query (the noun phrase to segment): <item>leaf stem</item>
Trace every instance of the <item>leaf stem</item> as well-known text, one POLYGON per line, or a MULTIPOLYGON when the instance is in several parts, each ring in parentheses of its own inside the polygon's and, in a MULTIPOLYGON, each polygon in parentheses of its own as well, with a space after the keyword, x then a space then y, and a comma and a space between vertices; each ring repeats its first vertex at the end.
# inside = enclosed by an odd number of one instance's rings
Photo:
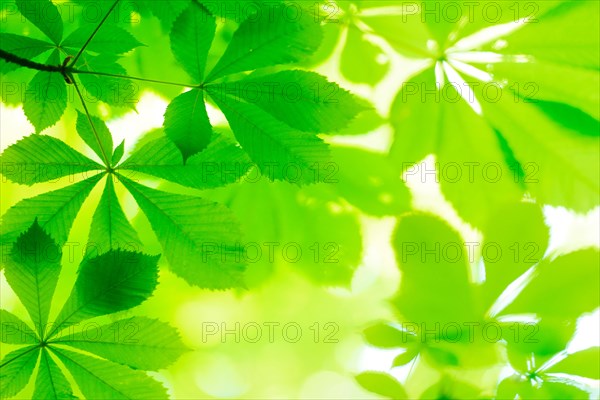
POLYGON ((108 11, 107 13, 92 33, 83 46, 79 51, 73 60, 71 65, 75 65, 78 60, 86 48, 92 40, 108 18, 112 12, 116 7, 120 1, 121 0, 116 0, 108 11))
POLYGON ((73 78, 73 84, 79 97, 93 132, 96 140, 101 150, 104 163, 107 168, 111 168, 111 164, 104 148, 91 118, 89 111, 76 81, 73 78))
POLYGON ((202 85, 196 85, 188 84, 158 80, 136 77, 125 75, 106 73, 101 72, 87 71, 73 69, 68 72, 75 74, 89 74, 94 75, 111 77, 123 79, 127 79, 146 82, 177 86, 184 87, 198 88, 202 88, 202 85))

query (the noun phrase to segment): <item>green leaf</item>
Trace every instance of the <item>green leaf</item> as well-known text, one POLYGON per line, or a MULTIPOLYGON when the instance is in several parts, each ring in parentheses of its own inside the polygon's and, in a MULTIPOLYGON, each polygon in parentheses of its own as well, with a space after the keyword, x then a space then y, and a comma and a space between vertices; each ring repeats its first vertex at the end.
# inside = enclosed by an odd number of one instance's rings
POLYGON ((346 43, 342 50, 340 62, 340 71, 346 79, 353 82, 360 83, 365 83, 373 86, 381 81, 390 70, 390 63, 382 49, 368 40, 363 33, 354 25, 349 25, 347 33, 346 43), (382 62, 379 61, 383 58, 382 62))
POLYGON ((419 354, 420 348, 414 345, 409 347, 402 353, 395 357, 392 363, 392 367, 397 367, 406 365, 414 360, 419 354))
POLYGON ((74 221, 81 207, 95 185, 102 178, 103 174, 99 174, 85 180, 58 190, 42 194, 32 198, 24 199, 12 207, 3 215, 0 238, 2 243, 12 243, 19 235, 30 227, 36 217, 40 225, 53 239, 57 244, 62 246, 67 240, 74 221))
POLYGON ((213 133, 213 139, 206 149, 200 153, 187 159, 184 166, 181 151, 169 140, 163 136, 145 143, 134 152, 118 169, 122 170, 137 171, 192 188, 203 189, 225 186, 238 181, 245 175, 251 162, 245 152, 230 139, 224 136, 213 133))
MULTIPOLYGON (((112 106, 123 107, 134 109, 137 102, 137 95, 140 91, 139 85, 131 80, 121 77, 102 76, 89 73, 82 73, 77 76, 81 81, 86 91, 85 98, 92 102, 96 102, 101 101, 112 106)), ((127 72, 121 65, 117 63, 118 57, 110 54, 101 54, 97 56, 92 56, 85 51, 81 56, 77 66, 78 69, 88 72, 98 72, 126 76, 127 72)))
POLYGON ((36 220, 27 232, 23 233, 17 240, 5 266, 5 276, 9 284, 28 312, 40 337, 44 337, 51 303, 60 273, 61 267, 62 250, 40 226, 36 220))
POLYGON ((553 400, 558 399, 565 400, 586 399, 590 398, 587 392, 574 386, 556 382, 543 382, 541 386, 532 384, 533 383, 515 376, 504 379, 499 385, 496 398, 501 399, 514 399, 518 393, 519 399, 553 400))
POLYGON ((534 323, 514 322, 501 322, 500 325, 503 330, 503 338, 507 343, 507 354, 511 365, 518 371, 526 372, 530 369, 532 355, 535 355, 536 365, 540 366, 554 357, 558 353, 563 351, 571 340, 576 329, 576 320, 554 317, 542 316, 542 319, 534 323))
POLYGON ((121 176, 121 181, 131 193, 141 209, 147 217, 164 251, 172 271, 191 284, 205 288, 222 289, 242 286, 243 265, 241 261, 240 249, 241 235, 238 224, 233 215, 228 209, 218 204, 196 197, 167 193, 142 186, 121 176))
POLYGON ((73 395, 71 386, 61 370, 50 355, 49 351, 46 348, 41 351, 41 358, 37 376, 35 383, 35 388, 33 396, 34 399, 47 399, 51 400, 68 399, 73 399, 77 398, 73 395))
POLYGON ((322 34, 319 21, 315 22, 309 13, 302 13, 299 17, 292 20, 286 17, 284 12, 270 12, 268 6, 262 6, 255 16, 242 22, 232 38, 225 52, 205 81, 210 82, 227 75, 274 65, 297 62, 317 51, 322 39, 322 34))
POLYGON ((289 70, 261 76, 251 75, 241 80, 232 82, 213 85, 210 93, 220 93, 219 97, 224 98, 227 94, 239 101, 243 101, 257 106, 294 129, 302 131, 318 133, 333 133, 347 126, 365 107, 351 94, 317 73, 298 70, 289 70))
POLYGON ((389 155, 400 171, 405 171, 408 178, 423 182, 427 179, 431 180, 432 169, 421 161, 431 154, 436 156, 437 179, 445 196, 456 208, 460 215, 476 226, 484 225, 489 215, 494 213, 506 203, 519 201, 522 196, 522 191, 515 179, 510 166, 506 164, 505 157, 500 148, 498 136, 482 117, 477 115, 453 87, 447 84, 442 89, 437 85, 433 69, 429 69, 405 83, 395 99, 390 112, 391 123, 395 130, 394 141, 389 155))
POLYGON ((597 295, 600 290, 600 271, 598 267, 599 252, 595 248, 577 251, 566 255, 560 256, 551 261, 546 261, 538 265, 533 279, 530 284, 525 287, 512 304, 510 304, 502 314, 521 313, 537 313, 545 317, 574 320, 584 313, 591 312, 600 306, 600 302, 597 295))
POLYGON ((361 239, 359 217, 355 211, 343 206, 345 202, 337 196, 333 190, 334 185, 321 184, 302 187, 282 182, 271 183, 261 177, 255 169, 244 178, 244 183, 208 192, 206 196, 229 207, 239 220, 244 234, 243 259, 248 261, 248 266, 245 276, 248 287, 257 287, 273 274, 275 269, 286 271, 290 267, 295 273, 299 273, 318 285, 349 287, 351 283, 354 272, 361 262, 363 247, 361 239))
POLYGON ((109 164, 111 155, 113 150, 113 142, 111 133, 103 120, 94 116, 89 116, 78 111, 78 115, 76 128, 79 135, 84 141, 98 156, 105 163, 109 164))
MULTIPOLYGON (((55 72, 39 71, 30 82, 23 100, 23 111, 38 133, 49 127, 53 126, 59 121, 67 107, 67 96, 66 83, 61 74, 55 72)), ((55 49, 47 61, 48 65, 60 65, 59 51, 55 49)))
POLYGON ((197 2, 192 2, 188 8, 180 14, 175 22, 170 34, 171 49, 176 59, 195 82, 202 82, 205 72, 208 53, 216 31, 216 19, 204 6, 197 2))
POLYGON ((136 371, 124 366, 62 349, 54 349, 56 354, 70 372, 85 397, 89 399, 147 399, 151 400, 167 398, 166 390, 160 383, 152 379, 142 371, 136 371))
POLYGON ((310 169, 320 163, 327 163, 329 154, 328 146, 316 135, 295 130, 289 127, 254 105, 243 103, 227 96, 221 97, 209 88, 209 93, 224 113, 238 141, 251 158, 258 166, 263 174, 271 180, 288 180, 288 173, 290 169, 300 175, 300 181, 296 180, 296 183, 314 183, 310 169))
POLYGON ((144 6, 150 10, 161 22, 162 27, 166 31, 170 31, 174 22, 181 13, 188 7, 192 0, 164 0, 160 1, 152 0, 141 0, 138 4, 144 6))
POLYGON ((24 0, 16 0, 16 4, 21 14, 31 22, 38 28, 57 45, 61 42, 63 35, 63 24, 61 15, 57 7, 49 0, 36 0, 35 2, 24 0))
POLYGON ((168 106, 165 114, 164 125, 164 129, 166 136, 175 143, 182 153, 184 164, 188 158, 204 150, 209 145, 212 134, 212 127, 209 120, 204 99, 204 94, 202 90, 192 90, 177 96, 168 106))
MULTIPOLYGON (((121 54, 126 53, 142 45, 139 41, 135 39, 133 35, 124 29, 115 25, 113 25, 108 28, 98 30, 87 46, 86 50, 98 53, 106 53, 121 54)), ((66 38, 62 41, 61 46, 79 49, 83 47, 89 38, 96 30, 97 24, 86 24, 81 26, 74 31, 66 38)))
POLYGON ((358 383, 366 390, 391 399, 407 399, 408 397, 403 386, 394 378, 386 373, 376 372, 363 372, 355 377, 358 383))
POLYGON ((123 211, 116 194, 112 176, 108 176, 106 180, 106 185, 98 206, 93 216, 87 246, 88 251, 87 256, 95 256, 117 249, 127 249, 131 251, 140 251, 142 245, 137 233, 128 220, 123 211))
POLYGON ((125 144, 125 140, 123 140, 115 149, 112 155, 111 162, 111 166, 115 167, 121 160, 124 154, 125 144))
MULTIPOLYGON (((0 32, 0 41, 2 50, 3 50, 25 59, 31 60, 40 55, 54 48, 54 46, 47 42, 35 39, 29 37, 2 32, 0 32)), ((21 68, 18 64, 6 62, 5 60, 0 60, 0 73, 4 74, 12 71, 21 68)))
POLYGON ((400 174, 396 172, 388 158, 381 154, 357 148, 336 146, 332 150, 332 160, 338 173, 334 179, 334 186, 336 191, 349 202, 364 212, 375 216, 398 215, 410 210, 411 197, 407 187, 400 178, 400 174))
POLYGON ((517 160, 524 164, 527 187, 538 203, 571 208, 576 211, 585 212, 597 205, 600 191, 600 169, 589 167, 600 164, 599 154, 595 149, 598 144, 598 137, 583 135, 576 131, 577 125, 567 121, 554 121, 546 116, 542 109, 533 104, 516 101, 505 88, 497 103, 482 102, 483 111, 490 124, 505 137, 517 160))
POLYGON ((455 323, 479 321, 473 290, 469 280, 469 265, 466 250, 463 245, 464 241, 459 234, 443 221, 430 215, 417 214, 402 217, 399 222, 392 242, 396 253, 396 258, 402 274, 399 291, 393 302, 402 316, 410 323, 432 329, 438 324, 442 326, 447 323, 455 323))
POLYGON ((0 363, 0 396, 3 398, 9 398, 14 396, 20 392, 27 384, 32 374, 37 362, 39 351, 37 346, 31 346, 22 348, 9 353, 4 357, 0 363))
POLYGON ((142 303, 150 297, 156 288, 158 276, 158 262, 159 256, 150 256, 139 253, 119 250, 114 250, 97 257, 84 259, 79 268, 77 279, 70 295, 59 315, 55 327, 49 336, 78 322, 91 318, 130 309, 142 303))
POLYGON ((38 183, 51 181, 56 182, 61 178, 67 177, 71 180, 78 174, 93 170, 101 170, 101 166, 70 147, 62 141, 46 135, 29 135, 7 148, 0 156, 0 163, 3 175, 8 179, 13 182, 30 186, 38 183))
POLYGON ((416 338, 413 334, 403 331, 384 323, 379 323, 364 330, 364 335, 367 342, 373 346, 380 348, 395 348, 406 347, 415 342, 416 338))
POLYGON ((557 373, 573 375, 596 380, 600 379, 600 365, 598 360, 600 360, 600 354, 599 347, 594 347, 570 354, 564 359, 553 365, 549 368, 544 370, 544 373, 557 373))
POLYGON ((485 262, 486 281, 482 291, 485 297, 490 304, 514 281, 534 265, 541 261, 546 251, 549 241, 549 230, 544 221, 544 216, 541 208, 535 204, 527 203, 515 203, 501 209, 491 217, 483 231, 484 241, 481 248, 482 256, 485 262))
POLYGON ((0 309, 0 319, 1 333, 0 342, 10 344, 38 344, 38 339, 36 334, 28 325, 15 315, 3 309, 0 309))
POLYGON ((117 363, 130 366, 135 369, 148 370, 159 370, 167 367, 180 357, 187 349, 181 342, 179 335, 175 329, 169 325, 160 321, 144 317, 131 317, 98 327, 100 335, 91 340, 85 332, 65 336, 57 339, 56 343, 67 345, 82 350, 87 351, 117 363))

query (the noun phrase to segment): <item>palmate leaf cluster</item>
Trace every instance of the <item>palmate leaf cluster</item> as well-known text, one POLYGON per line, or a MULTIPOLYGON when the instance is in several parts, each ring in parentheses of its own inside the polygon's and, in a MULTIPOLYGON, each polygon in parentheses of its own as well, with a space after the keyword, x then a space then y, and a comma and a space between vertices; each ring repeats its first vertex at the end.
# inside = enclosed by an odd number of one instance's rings
MULTIPOLYGON (((192 285, 215 289, 256 285, 286 261, 258 262, 245 277, 237 243, 295 242, 305 249, 318 245, 320 257, 339 261, 299 264, 296 269, 321 285, 347 285, 363 254, 357 210, 374 217, 400 216, 393 240, 402 281, 392 304, 398 318, 366 328, 364 337, 371 346, 400 351, 390 368, 411 368, 405 386, 384 372, 363 372, 356 379, 367 390, 391 398, 588 398, 577 377, 598 379, 598 348, 568 353, 579 317, 598 308, 598 251, 592 248, 559 255, 548 252, 549 233, 541 212, 542 205, 562 206, 583 213, 599 204, 598 99, 599 38, 598 1, 477 2, 475 12, 447 21, 436 13, 421 13, 405 1, 340 1, 323 3, 322 14, 314 15, 314 2, 300 2, 310 11, 292 21, 270 11, 274 2, 240 1, 257 6, 255 15, 230 15, 221 2, 186 0, 135 2, 145 30, 106 21, 72 68, 76 83, 106 105, 133 107, 127 88, 132 81, 124 69, 135 64, 135 54, 146 49, 130 32, 147 32, 146 17, 157 16, 173 60, 181 71, 167 72, 190 83, 170 101, 161 132, 147 136, 126 156, 123 143, 116 145, 105 122, 83 110, 78 114, 76 133, 102 162, 94 161, 56 139, 38 133, 57 122, 65 112, 67 84, 60 73, 37 72, 28 86, 37 99, 23 99, 25 113, 38 132, 21 140, 0 155, 3 176, 15 183, 29 185, 81 175, 79 182, 20 202, 3 216, 1 239, 5 244, 17 240, 37 215, 39 224, 59 245, 66 241, 77 214, 94 187, 103 180, 104 189, 90 227, 90 258, 139 249, 143 244, 121 207, 120 189, 128 190, 149 222, 173 271, 192 285), (433 154, 442 191, 462 219, 482 233, 480 247, 503 251, 499 261, 494 253, 473 253, 451 225, 427 213, 408 214, 410 195, 400 176, 426 176, 421 160, 433 154), (297 68, 323 59, 339 48, 339 70, 347 80, 376 87, 396 72, 392 58, 405 57, 423 62, 402 85, 384 118, 323 76, 297 68), (323 134, 359 134, 373 131, 387 123, 394 129, 388 154, 326 144, 323 134), (160 179, 164 186, 203 190, 202 198, 159 190, 138 182, 160 179), (421 252, 435 247, 462 251, 459 259, 437 260, 421 252), (434 325, 463 327, 463 337, 426 333, 434 325), (500 336, 492 342, 481 337, 485 324, 500 328, 500 336), (212 111, 222 111, 231 129, 213 126, 212 111), (491 368, 490 382, 478 382, 466 375, 491 368), (500 19, 482 18, 482 8, 501 8, 500 19), (508 365, 514 374, 498 381, 494 371, 508 365), (266 181, 236 183, 257 171, 266 181), (477 323, 474 343, 466 333, 471 323, 477 323), (223 55, 216 49, 225 42, 223 55), (338 247, 325 247, 332 240, 338 247)), ((78 53, 95 27, 84 25, 65 35, 63 25, 29 19, 47 39, 0 32, 2 50, 56 66, 78 53)), ((421 3, 433 10, 459 6, 466 13, 474 2, 427 0, 421 3)), ((13 73, 17 64, 1 63, 0 73, 13 73)), ((60 360, 46 355, 45 346, 39 358, 47 364, 60 360)), ((105 12, 115 3, 101 2, 105 12)))
MULTIPOLYGON (((481 398, 514 398, 517 394, 522 398, 566 399, 587 398, 588 394, 576 380, 562 377, 556 373, 598 379, 597 368, 598 347, 571 354, 566 349, 575 332, 577 319, 583 314, 594 311, 600 304, 597 297, 600 279, 598 249, 585 249, 557 256, 545 256, 550 236, 541 211, 535 204, 520 203, 506 208, 494 217, 483 231, 484 239, 478 250, 443 220, 428 214, 407 215, 399 220, 393 241, 399 267, 403 276, 397 295, 391 300, 399 318, 395 323, 382 322, 369 327, 364 332, 367 342, 376 347, 403 350, 394 360, 392 367, 425 364, 447 375, 445 379, 453 384, 433 387, 434 395, 464 398, 470 393, 481 398), (504 353, 515 372, 500 383, 496 393, 483 393, 477 388, 468 386, 455 371, 501 365, 504 353), (484 264, 485 278, 473 283, 474 267, 484 264), (509 289, 516 281, 521 282, 519 290, 509 289), (444 250, 437 254, 425 251, 439 248, 444 250), (534 320, 522 319, 535 314, 534 320)), ((400 384, 387 375, 369 372, 356 378, 368 389, 391 398, 408 398, 400 384), (404 396, 390 395, 393 386, 404 396), (380 380, 388 383, 378 386, 380 380)), ((425 391, 422 398, 433 394, 425 391)))
MULTIPOLYGON (((78 111, 76 131, 103 163, 98 163, 84 156, 59 140, 40 134, 27 137, 6 149, 1 156, 4 176, 15 183, 29 185, 75 176, 84 178, 77 183, 19 202, 4 214, 1 236, 2 242, 10 243, 28 226, 30 215, 38 216, 40 225, 59 243, 65 243, 78 212, 93 189, 106 175, 105 188, 92 221, 88 245, 99 253, 118 248, 139 249, 142 243, 125 215, 116 194, 115 177, 133 197, 149 221, 174 272, 193 285, 215 289, 243 287, 243 262, 236 253, 243 244, 240 229, 233 214, 224 207, 202 198, 168 193, 136 183, 140 173, 195 189, 215 188, 238 181, 254 166, 270 180, 292 180, 288 171, 292 170, 293 184, 318 183, 319 170, 330 160, 329 147, 316 133, 330 133, 347 125, 365 106, 347 92, 316 73, 299 70, 272 71, 273 66, 297 62, 319 47, 321 26, 307 15, 292 21, 259 5, 256 17, 241 21, 225 52, 209 73, 205 74, 208 53, 217 28, 217 18, 199 1, 180 1, 175 9, 180 14, 169 24, 160 7, 154 9, 153 2, 141 2, 141 8, 156 14, 169 29, 172 54, 192 80, 191 90, 176 97, 165 112, 164 136, 145 142, 124 160, 124 142, 115 147, 111 133, 103 120, 90 114, 84 102, 82 112, 78 111), (206 108, 207 94, 221 107, 238 142, 212 129, 206 108), (291 86, 295 90, 293 102, 287 98, 291 86)), ((70 71, 71 76, 85 87, 87 79, 121 79, 107 74, 123 73, 96 67, 89 57, 114 57, 141 45, 127 30, 113 25, 100 26, 70 71)), ((34 89, 43 95, 30 104, 45 122, 40 123, 23 107, 38 132, 57 122, 66 106, 62 96, 66 82, 60 73, 41 71, 39 80, 55 80, 60 89, 60 98, 45 99, 43 94, 50 86, 36 85, 34 89)), ((29 19, 55 44, 53 65, 59 65, 58 50, 75 55, 94 31, 85 25, 62 40, 62 21, 51 27, 30 15, 29 19)), ((6 33, 15 42, 29 39, 6 33)), ((51 10, 57 7, 48 1, 43 5, 51 10)), ((26 7, 20 4, 19 9, 27 16, 26 7)), ((19 56, 36 56, 22 51, 19 56)), ((16 45, 6 50, 16 52, 16 45)), ((107 82, 98 82, 106 89, 107 82)))
POLYGON ((543 204, 561 206, 581 212, 589 211, 600 202, 598 141, 600 100, 596 89, 599 84, 598 70, 600 63, 600 29, 597 17, 599 10, 597 1, 479 2, 475 4, 459 1, 429 0, 418 2, 360 1, 338 1, 335 12, 328 8, 324 20, 345 39, 339 71, 349 80, 375 86, 391 75, 390 58, 399 56, 421 61, 400 88, 389 109, 389 121, 396 132, 388 155, 398 170, 423 179, 425 166, 419 163, 429 155, 434 155, 442 192, 465 220, 477 227, 485 226, 485 220, 505 203, 519 201, 525 194, 543 204), (361 62, 351 62, 359 57, 361 62))
POLYGON ((8 258, 4 272, 7 281, 29 314, 31 323, 27 323, 4 309, 0 310, 1 343, 21 346, 8 353, 0 363, 0 394, 2 398, 14 397, 25 388, 35 374, 33 399, 68 399, 77 398, 71 382, 75 382, 80 392, 87 398, 138 398, 155 399, 168 397, 165 388, 146 374, 145 369, 154 371, 165 368, 187 350, 182 343, 176 330, 167 324, 147 317, 130 316, 102 325, 89 320, 131 309, 150 297, 156 288, 158 277, 158 257, 124 250, 114 250, 95 257, 87 258, 80 264, 72 291, 54 321, 49 319, 51 306, 61 271, 62 248, 42 228, 36 220, 30 228, 17 239, 8 258), (69 373, 72 379, 66 377, 65 372, 69 373))

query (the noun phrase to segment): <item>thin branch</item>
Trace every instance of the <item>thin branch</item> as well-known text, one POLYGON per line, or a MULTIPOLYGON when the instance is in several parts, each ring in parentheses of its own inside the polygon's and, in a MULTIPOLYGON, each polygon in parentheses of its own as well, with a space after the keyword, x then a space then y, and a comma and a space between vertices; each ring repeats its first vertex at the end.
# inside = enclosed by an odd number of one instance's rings
POLYGON ((103 146, 96 129, 91 118, 89 111, 82 95, 79 89, 77 82, 73 78, 73 84, 79 97, 93 132, 100 149, 101 149, 103 160, 107 168, 111 168, 111 164, 109 159, 103 146))
POLYGON ((8 52, 0 49, 0 58, 1 58, 10 63, 16 64, 24 67, 41 71, 52 72, 58 72, 62 74, 63 70, 62 66, 47 65, 28 60, 8 52))
POLYGON ((72 69, 68 71, 74 74, 85 74, 111 77, 123 79, 127 79, 146 82, 153 83, 168 85, 178 86, 183 87, 200 88, 203 86, 183 83, 172 82, 157 80, 143 78, 124 75, 115 74, 99 72, 78 70, 79 69, 72 69))
POLYGON ((78 60, 86 48, 95 36, 99 30, 108 18, 112 12, 116 7, 118 4, 120 0, 116 0, 108 11, 107 13, 92 33, 83 46, 75 57, 71 65, 75 65, 78 60))

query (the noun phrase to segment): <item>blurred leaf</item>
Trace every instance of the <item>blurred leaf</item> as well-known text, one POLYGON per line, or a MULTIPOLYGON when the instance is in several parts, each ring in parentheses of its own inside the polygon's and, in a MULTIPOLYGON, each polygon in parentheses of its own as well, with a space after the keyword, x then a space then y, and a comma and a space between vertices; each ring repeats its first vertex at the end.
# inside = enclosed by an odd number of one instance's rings
POLYGON ((524 289, 515 300, 503 313, 529 313, 534 312, 545 317, 567 319, 577 319, 581 314, 595 310, 600 304, 597 294, 600 290, 600 271, 598 267, 599 252, 595 249, 587 249, 578 251, 558 257, 554 260, 541 263, 537 268, 533 280, 524 289), (560 296, 555 295, 560 292, 560 296))
POLYGON ((400 178, 400 174, 395 171, 388 159, 384 155, 358 148, 335 146, 332 150, 332 159, 339 173, 334 179, 333 186, 340 195, 364 212, 375 216, 398 215, 409 210, 411 198, 408 189, 400 178))
POLYGON ((396 329, 396 328, 384 323, 380 323, 365 329, 363 333, 367 342, 372 345, 379 348, 391 348, 406 347, 412 344, 416 341, 416 337, 412 334, 396 329))
POLYGON ((364 372, 356 376, 357 382, 364 388, 369 391, 391 399, 407 399, 408 397, 402 385, 394 378, 388 374, 377 372, 364 372))
POLYGON ((369 41, 361 31, 355 25, 350 25, 347 32, 346 43, 341 54, 340 67, 340 71, 346 79, 353 82, 360 83, 365 83, 373 86, 381 81, 390 70, 391 66, 387 57, 381 48, 369 41))
POLYGON ((599 347, 593 347, 574 353, 570 354, 564 359, 553 365, 549 368, 544 370, 544 373, 560 373, 578 376, 596 380, 600 379, 600 356, 599 347))

